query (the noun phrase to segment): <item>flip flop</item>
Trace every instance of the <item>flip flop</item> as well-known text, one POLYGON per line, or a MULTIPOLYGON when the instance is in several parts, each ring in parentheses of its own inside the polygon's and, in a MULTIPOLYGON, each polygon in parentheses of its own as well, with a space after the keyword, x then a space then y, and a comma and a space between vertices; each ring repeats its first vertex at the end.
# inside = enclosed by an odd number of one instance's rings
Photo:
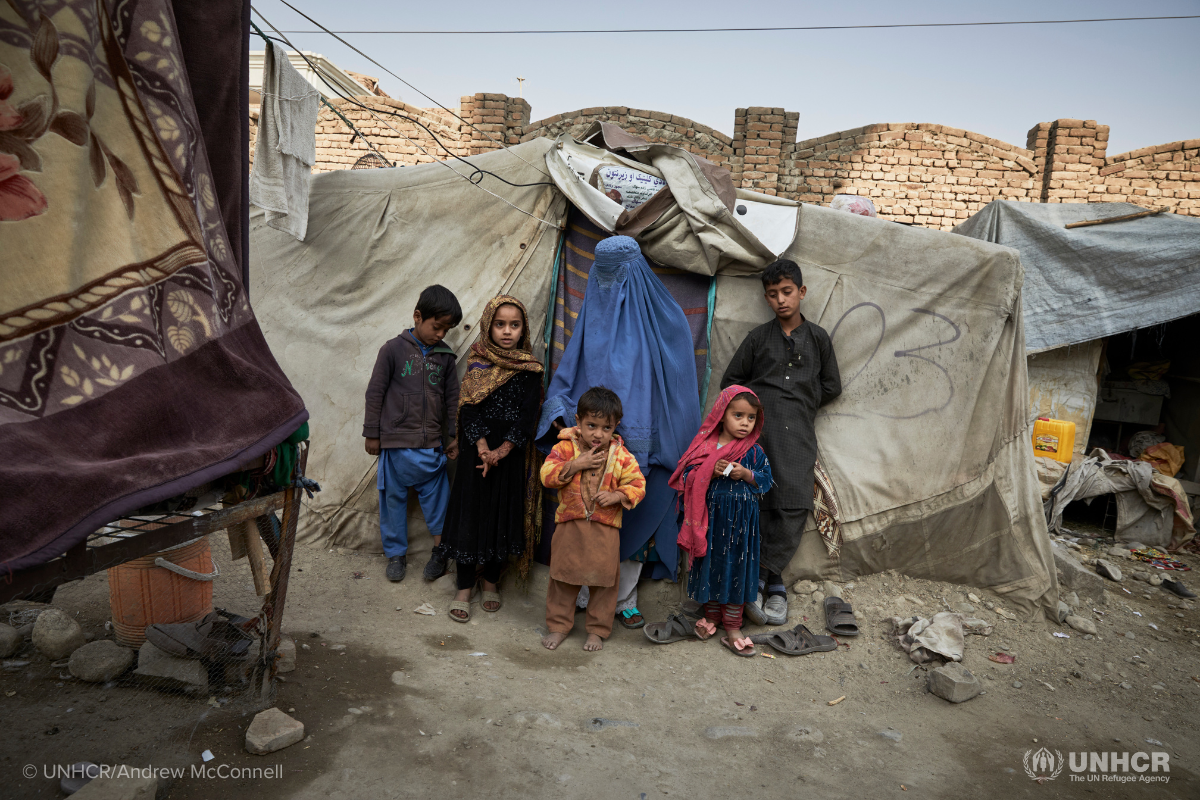
POLYGON ((636 629, 641 628, 646 624, 644 618, 636 607, 622 611, 616 613, 616 617, 626 629, 636 629), (635 617, 643 617, 635 622, 630 618, 635 617))
POLYGON ((681 613, 675 612, 668 615, 667 620, 663 622, 647 623, 643 629, 646 638, 657 644, 668 644, 691 638, 697 639, 693 624, 681 613))
POLYGON ((748 637, 743 637, 736 642, 739 644, 746 641, 750 643, 739 650, 735 643, 731 643, 728 637, 721 637, 720 641, 723 646, 739 657, 753 657, 759 654, 748 637))
POLYGON ((779 632, 753 635, 749 637, 753 643, 766 645, 784 655, 795 656, 803 655, 815 652, 828 652, 836 650, 837 644, 833 637, 813 634, 805 625, 799 624, 795 628, 779 632))
POLYGON ((851 637, 859 635, 859 629, 850 603, 845 602, 839 597, 827 597, 824 601, 824 608, 826 619, 826 629, 837 636, 851 637))
POLYGON ((492 613, 498 612, 502 605, 501 595, 497 592, 484 591, 482 591, 481 607, 485 612, 492 613), (487 608, 487 603, 496 603, 495 608, 487 608))
POLYGON ((470 618, 470 602, 454 600, 450 604, 448 611, 450 618, 456 622, 463 623, 467 623, 470 618), (466 613, 466 618, 461 618, 453 614, 454 611, 461 611, 466 613))

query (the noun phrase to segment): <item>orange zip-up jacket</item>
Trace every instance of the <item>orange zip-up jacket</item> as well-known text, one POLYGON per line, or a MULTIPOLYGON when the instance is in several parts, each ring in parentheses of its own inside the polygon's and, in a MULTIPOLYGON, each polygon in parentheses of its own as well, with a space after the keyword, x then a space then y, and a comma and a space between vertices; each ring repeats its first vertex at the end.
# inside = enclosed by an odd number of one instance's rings
POLYGON ((586 449, 579 436, 577 427, 563 429, 559 434, 560 441, 556 444, 542 466, 540 476, 545 487, 559 490, 559 503, 555 516, 556 523, 579 519, 588 519, 617 528, 621 527, 623 510, 635 507, 645 496, 646 484, 636 459, 624 446, 621 437, 614 435, 609 448, 605 469, 599 491, 616 491, 625 497, 621 504, 595 508, 590 515, 584 504, 581 484, 583 473, 577 473, 564 481, 560 476, 567 463, 582 454, 586 449))

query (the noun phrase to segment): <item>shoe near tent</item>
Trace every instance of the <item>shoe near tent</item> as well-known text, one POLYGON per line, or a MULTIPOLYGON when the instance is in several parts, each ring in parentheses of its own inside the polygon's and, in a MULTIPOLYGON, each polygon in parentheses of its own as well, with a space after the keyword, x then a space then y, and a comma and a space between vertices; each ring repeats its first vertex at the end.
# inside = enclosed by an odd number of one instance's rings
MULTIPOLYGON (((1187 497, 1195 508, 1200 489, 1200 365, 1194 346, 1200 329, 1200 221, 1124 203, 1076 204, 1023 203, 997 200, 955 228, 954 233, 1015 248, 1020 252, 1026 276, 1023 301, 1030 390, 1030 421, 1040 416, 1075 422, 1074 467, 1102 476, 1075 474, 1070 482, 1078 500, 1117 491, 1117 539, 1164 547, 1181 545, 1195 530, 1187 497), (1103 455, 1083 464, 1097 446, 1107 453, 1125 453, 1132 434, 1161 427, 1168 442, 1184 447, 1186 459, 1176 478, 1153 476, 1164 489, 1151 495, 1149 471, 1141 477, 1142 494, 1126 472, 1103 455), (1170 361, 1170 367, 1156 379, 1126 374, 1137 363, 1170 361), (1112 220, 1101 224, 1077 226, 1092 220, 1112 220), (1183 501, 1176 513, 1173 494, 1183 501)), ((1057 525, 1063 503, 1058 501, 1053 521, 1057 525)))
MULTIPOLYGON (((771 318, 757 273, 778 255, 798 261, 810 290, 801 311, 833 334, 845 390, 816 420, 822 460, 840 494, 843 546, 830 558, 817 535, 807 535, 785 577, 843 579, 893 568, 909 575, 992 588, 1026 611, 1054 604, 1057 588, 1029 439, 1021 264, 1013 249, 733 189, 728 173, 673 146, 645 143, 607 125, 584 136, 604 148, 569 138, 540 139, 468 159, 472 166, 493 173, 472 186, 469 167, 456 160, 407 168, 335 172, 313 177, 308 234, 301 243, 267 227, 260 214, 252 219, 252 275, 258 316, 268 340, 311 411, 314 445, 308 471, 326 490, 311 501, 302 536, 309 541, 379 552, 375 459, 364 453, 361 435, 364 389, 379 346, 409 326, 417 295, 428 283, 443 283, 458 294, 466 322, 446 338, 461 358, 476 335, 475 323, 485 302, 500 291, 515 294, 527 304, 535 341, 545 343, 568 214, 581 213, 602 230, 634 235, 653 264, 711 277, 708 398, 745 333, 771 318), (632 210, 610 199, 601 188, 629 177, 634 170, 666 183, 632 210)), ((415 549, 428 546, 428 537, 414 536, 415 549)))

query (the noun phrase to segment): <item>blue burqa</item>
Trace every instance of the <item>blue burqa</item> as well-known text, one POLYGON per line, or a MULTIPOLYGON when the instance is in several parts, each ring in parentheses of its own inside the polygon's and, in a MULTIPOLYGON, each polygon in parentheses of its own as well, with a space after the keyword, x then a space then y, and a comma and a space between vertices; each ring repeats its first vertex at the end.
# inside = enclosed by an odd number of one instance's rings
POLYGON ((660 560, 650 577, 675 577, 678 560, 677 536, 679 531, 674 492, 666 483, 700 426, 701 417, 692 333, 683 311, 652 271, 634 239, 622 235, 602 240, 596 245, 594 265, 589 273, 583 306, 560 363, 550 383, 538 427, 538 440, 547 450, 555 441, 551 423, 560 417, 567 426, 574 425, 577 400, 589 388, 601 385, 614 391, 622 401, 624 415, 618 431, 647 479, 647 497, 634 509, 623 516, 620 553, 622 561, 639 551, 653 535, 660 560))

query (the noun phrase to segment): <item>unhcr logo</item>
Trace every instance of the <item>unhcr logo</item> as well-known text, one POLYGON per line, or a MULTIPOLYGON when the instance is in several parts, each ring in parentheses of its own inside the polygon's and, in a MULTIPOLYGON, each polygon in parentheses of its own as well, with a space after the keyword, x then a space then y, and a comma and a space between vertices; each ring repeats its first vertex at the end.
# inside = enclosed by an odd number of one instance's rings
POLYGON ((1119 753, 1115 752, 1070 752, 1065 759, 1061 752, 1043 747, 1037 750, 1026 751, 1023 761, 1026 774, 1032 779, 1040 783, 1056 779, 1067 766, 1070 771, 1069 779, 1073 782, 1158 783, 1169 783, 1169 753, 1160 751, 1154 752, 1119 753))

